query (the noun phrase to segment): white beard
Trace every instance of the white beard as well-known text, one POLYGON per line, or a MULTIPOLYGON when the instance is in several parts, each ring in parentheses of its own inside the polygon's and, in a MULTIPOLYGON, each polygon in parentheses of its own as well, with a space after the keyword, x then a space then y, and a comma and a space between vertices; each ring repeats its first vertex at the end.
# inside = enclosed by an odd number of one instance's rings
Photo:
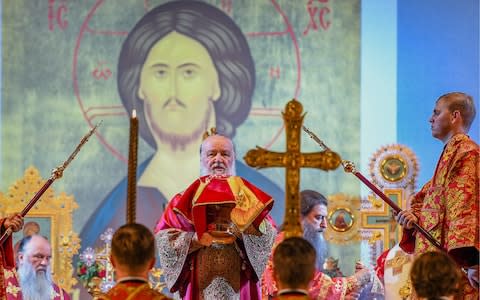
POLYGON ((52 285, 51 270, 49 265, 46 271, 37 273, 31 264, 27 262, 21 263, 18 269, 19 281, 22 292, 23 300, 46 300, 51 299, 52 293, 52 285))
MULTIPOLYGON (((201 164, 200 175, 200 176, 211 175, 212 173, 209 168, 208 166, 201 164)), ((234 161, 231 166, 224 175, 231 176, 236 176, 236 168, 235 166, 236 162, 234 161)))

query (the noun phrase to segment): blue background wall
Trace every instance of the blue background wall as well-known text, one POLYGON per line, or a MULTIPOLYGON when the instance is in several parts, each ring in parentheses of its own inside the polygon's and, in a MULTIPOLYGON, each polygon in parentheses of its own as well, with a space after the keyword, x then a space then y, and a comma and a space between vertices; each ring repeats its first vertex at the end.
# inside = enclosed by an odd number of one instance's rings
POLYGON ((433 173, 436 162, 443 146, 441 142, 432 138, 428 121, 430 117, 436 100, 440 95, 452 91, 463 91, 473 96, 476 102, 477 116, 470 130, 470 136, 479 143, 479 110, 480 82, 479 71, 480 67, 479 46, 479 2, 475 0, 455 0, 390 1, 368 0, 362 2, 361 61, 361 125, 361 170, 366 173, 371 155, 381 146, 393 143, 401 143, 412 149, 416 154, 420 164, 418 187, 424 184, 433 173))
MULTIPOLYGON (((480 57, 479 52, 479 2, 475 0, 461 1, 446 0, 398 1, 364 0, 361 5, 361 168, 363 174, 368 174, 369 164, 372 154, 382 146, 394 143, 404 144, 414 151, 419 161, 419 172, 417 182, 417 189, 427 182, 432 175, 439 155, 443 147, 442 143, 431 136, 429 120, 436 100, 439 96, 451 91, 463 91, 472 95, 476 102, 477 116, 470 130, 470 135, 478 144, 479 140, 480 57)), ((333 247, 334 253, 337 257, 351 257, 342 247, 333 247)), ((369 251, 367 245, 362 243, 361 255, 364 262, 369 261, 369 251)), ((371 192, 362 186, 362 196, 371 192)), ((350 267, 343 265, 342 270, 350 267)))
POLYGON ((477 105, 477 117, 470 131, 470 136, 478 142, 479 138, 478 104, 479 98, 479 1, 473 0, 445 0, 439 1, 431 0, 413 1, 415 0, 398 1, 398 21, 397 100, 397 134, 398 142, 410 146, 419 157, 421 169, 419 183, 427 181, 434 170, 437 158, 442 149, 441 142, 432 138, 430 133, 428 119, 430 118, 434 102, 438 96, 451 91, 463 91, 473 96, 477 105))

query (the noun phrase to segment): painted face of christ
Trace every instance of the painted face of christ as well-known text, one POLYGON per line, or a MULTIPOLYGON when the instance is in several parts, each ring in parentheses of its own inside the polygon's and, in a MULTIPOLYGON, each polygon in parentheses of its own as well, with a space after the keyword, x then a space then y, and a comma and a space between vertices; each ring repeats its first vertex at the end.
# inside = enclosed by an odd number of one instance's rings
POLYGON ((215 117, 213 102, 219 99, 221 93, 217 71, 207 50, 198 41, 176 32, 171 32, 152 47, 142 68, 138 93, 138 97, 144 101, 146 119, 156 143, 166 143, 171 145, 174 150, 178 147, 183 148, 198 139, 208 127, 208 123, 215 117))

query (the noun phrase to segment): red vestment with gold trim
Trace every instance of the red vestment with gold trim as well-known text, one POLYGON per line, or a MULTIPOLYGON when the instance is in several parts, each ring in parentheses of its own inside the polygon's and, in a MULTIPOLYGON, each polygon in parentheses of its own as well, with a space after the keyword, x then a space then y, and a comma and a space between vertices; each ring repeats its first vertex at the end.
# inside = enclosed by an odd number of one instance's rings
MULTIPOLYGON (((479 189, 480 177, 480 153, 479 146, 465 134, 457 134, 450 139, 445 146, 438 162, 433 176, 412 199, 411 206, 415 214, 419 219, 419 225, 426 229, 456 261, 462 267, 467 267, 478 263, 478 252, 480 248, 479 239, 479 209, 480 193, 479 189)), ((406 252, 418 255, 430 251, 438 250, 424 236, 412 230, 404 230, 400 245, 406 252)), ((473 289, 465 278, 464 285, 464 299, 478 299, 478 292, 473 289)))
POLYGON ((243 178, 236 176, 211 176, 200 177, 182 193, 175 196, 170 202, 155 229, 159 255, 167 286, 171 292, 178 292, 183 299, 213 298, 218 299, 239 297, 243 299, 255 300, 260 298, 259 279, 265 267, 276 232, 273 222, 268 214, 273 204, 273 198, 243 178), (214 243, 209 247, 202 247, 198 242, 206 232, 218 239, 219 243, 214 243), (222 241, 222 232, 228 236, 222 241))

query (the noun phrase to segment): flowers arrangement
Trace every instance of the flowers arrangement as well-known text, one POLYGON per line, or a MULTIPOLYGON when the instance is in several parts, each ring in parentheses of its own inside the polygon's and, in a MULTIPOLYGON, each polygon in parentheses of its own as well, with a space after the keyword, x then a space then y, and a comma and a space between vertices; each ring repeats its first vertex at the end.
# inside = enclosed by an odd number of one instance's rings
POLYGON ((96 261, 96 256, 94 250, 89 247, 80 255, 80 259, 77 264, 76 273, 78 277, 81 281, 84 286, 88 286, 93 277, 105 278, 106 274, 106 270, 104 265, 96 261))

